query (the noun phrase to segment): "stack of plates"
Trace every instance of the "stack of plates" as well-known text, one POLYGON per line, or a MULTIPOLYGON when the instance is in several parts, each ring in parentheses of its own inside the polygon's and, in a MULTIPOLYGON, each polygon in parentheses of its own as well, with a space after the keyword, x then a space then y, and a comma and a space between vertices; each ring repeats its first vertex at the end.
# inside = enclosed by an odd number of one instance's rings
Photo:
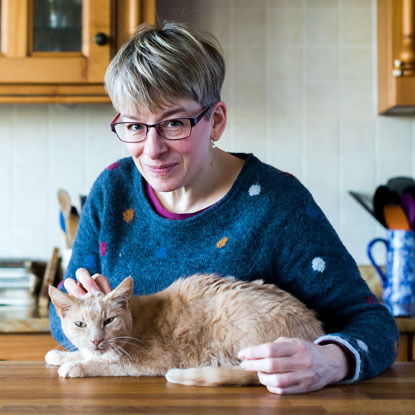
POLYGON ((36 300, 35 292, 40 278, 31 271, 31 261, 25 260, 0 260, 0 306, 26 306, 34 304, 36 300))

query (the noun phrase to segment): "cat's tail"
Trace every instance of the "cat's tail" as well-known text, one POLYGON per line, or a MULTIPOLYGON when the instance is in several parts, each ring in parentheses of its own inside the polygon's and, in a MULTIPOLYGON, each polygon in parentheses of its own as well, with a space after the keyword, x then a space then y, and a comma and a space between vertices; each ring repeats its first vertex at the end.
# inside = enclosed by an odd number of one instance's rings
POLYGON ((187 385, 202 386, 238 386, 259 385, 260 383, 258 379, 257 372, 249 372, 239 367, 199 367, 201 368, 178 369, 170 369, 165 376, 168 382, 187 385))

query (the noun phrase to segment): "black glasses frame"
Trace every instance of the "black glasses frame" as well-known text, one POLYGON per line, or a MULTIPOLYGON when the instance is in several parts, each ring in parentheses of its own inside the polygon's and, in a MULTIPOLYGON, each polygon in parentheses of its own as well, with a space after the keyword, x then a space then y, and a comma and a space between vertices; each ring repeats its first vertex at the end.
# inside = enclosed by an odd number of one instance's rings
POLYGON ((111 131, 116 134, 117 137, 120 141, 130 143, 136 143, 145 141, 148 135, 149 128, 155 128, 159 135, 165 139, 171 141, 175 141, 187 138, 191 135, 192 129, 203 117, 212 107, 213 105, 204 108, 197 116, 193 117, 180 117, 163 120, 158 122, 154 124, 148 124, 140 122, 135 123, 146 127, 146 133, 143 139, 134 141, 130 141, 124 140, 117 134, 116 129, 116 125, 125 124, 134 124, 134 122, 129 121, 117 122, 121 114, 119 112, 110 123, 111 131), (169 121, 173 121, 175 120, 189 120, 191 125, 190 132, 187 136, 179 138, 174 139, 165 137, 159 124, 165 123, 169 121))

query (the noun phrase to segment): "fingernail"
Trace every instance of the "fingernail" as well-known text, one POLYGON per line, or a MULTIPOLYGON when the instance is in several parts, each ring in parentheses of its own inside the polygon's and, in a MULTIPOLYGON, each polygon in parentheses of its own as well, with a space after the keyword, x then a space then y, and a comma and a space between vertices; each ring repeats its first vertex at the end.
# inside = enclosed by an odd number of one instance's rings
POLYGON ((238 354, 238 358, 241 359, 241 360, 246 358, 246 357, 243 351, 240 351, 238 354))

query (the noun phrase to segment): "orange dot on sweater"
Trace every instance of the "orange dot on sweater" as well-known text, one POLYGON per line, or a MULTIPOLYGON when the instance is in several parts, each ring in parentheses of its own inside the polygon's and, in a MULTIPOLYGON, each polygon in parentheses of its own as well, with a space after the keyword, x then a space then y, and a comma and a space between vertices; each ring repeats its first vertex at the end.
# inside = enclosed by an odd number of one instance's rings
POLYGON ((128 223, 132 221, 134 217, 134 210, 132 209, 127 209, 127 210, 123 212, 123 218, 126 223, 128 223))
POLYGON ((229 239, 228 237, 223 237, 222 239, 218 241, 216 245, 218 249, 219 248, 223 248, 227 243, 229 239))

